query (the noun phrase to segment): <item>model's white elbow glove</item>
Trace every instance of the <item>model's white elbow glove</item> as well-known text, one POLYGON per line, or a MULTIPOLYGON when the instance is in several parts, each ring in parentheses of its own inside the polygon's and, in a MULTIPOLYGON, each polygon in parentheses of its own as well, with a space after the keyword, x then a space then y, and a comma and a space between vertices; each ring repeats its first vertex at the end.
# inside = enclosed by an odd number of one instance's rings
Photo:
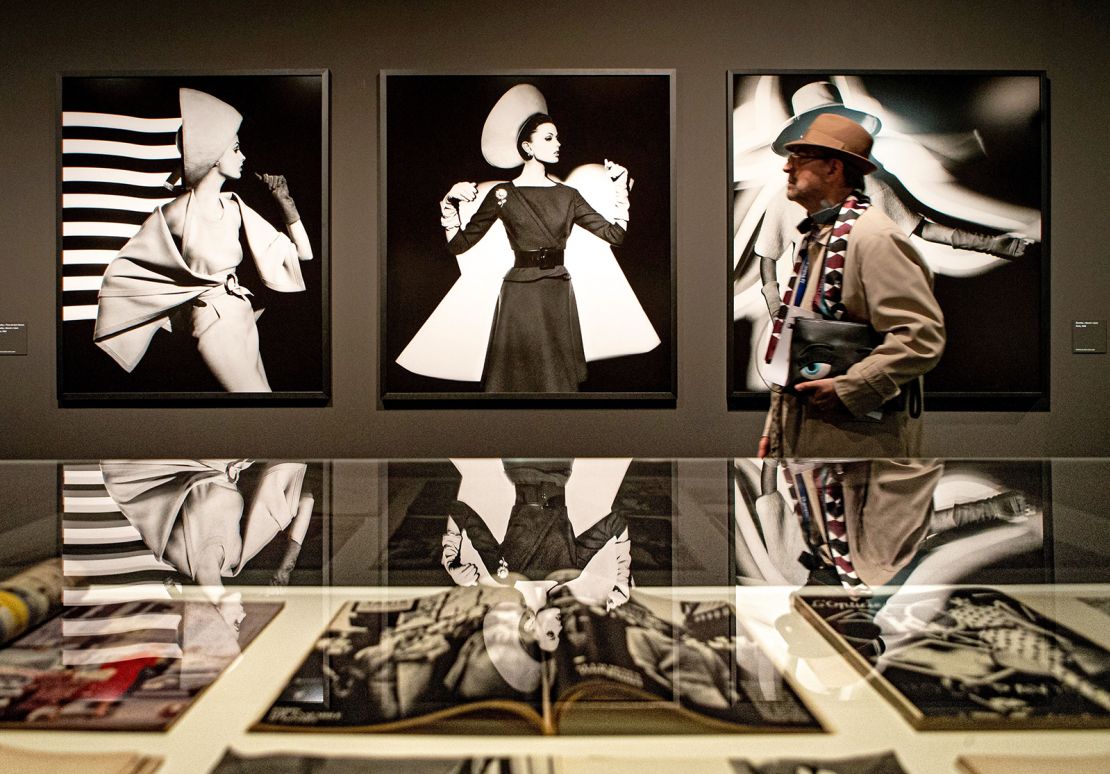
POLYGON ((441 226, 446 230, 462 228, 458 209, 456 201, 472 201, 477 198, 477 185, 472 182, 456 182, 440 202, 441 226))
POLYGON ((462 226, 459 213, 457 208, 449 199, 445 198, 439 202, 441 215, 440 220, 441 225, 445 230, 458 229, 462 226))
POLYGON ((476 585, 478 581, 478 568, 473 564, 460 564, 459 558, 463 537, 461 532, 455 530, 451 524, 441 538, 441 564, 455 583, 460 586, 467 586, 476 585))
POLYGON ((626 168, 606 158, 604 166, 612 182, 614 195, 614 219, 626 223, 629 219, 629 192, 633 183, 626 168))

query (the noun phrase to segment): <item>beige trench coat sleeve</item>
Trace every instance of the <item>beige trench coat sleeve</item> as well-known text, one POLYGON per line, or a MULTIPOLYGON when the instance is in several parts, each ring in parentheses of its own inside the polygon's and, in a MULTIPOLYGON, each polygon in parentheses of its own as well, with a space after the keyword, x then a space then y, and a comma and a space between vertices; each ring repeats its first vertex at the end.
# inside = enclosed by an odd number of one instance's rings
POLYGON ((837 395, 852 414, 860 418, 900 393, 902 385, 926 373, 936 365, 944 349, 946 338, 942 311, 933 294, 931 273, 905 234, 885 214, 871 207, 859 219, 851 234, 846 260, 842 299, 847 311, 845 318, 868 323, 884 336, 882 342, 865 358, 835 379, 837 395))
POLYGON ((867 463, 866 480, 844 487, 847 538, 853 565, 860 579, 872 587, 886 583, 914 558, 925 535, 933 512, 933 494, 943 474, 943 465, 936 459, 918 459, 908 460, 876 459, 867 463))

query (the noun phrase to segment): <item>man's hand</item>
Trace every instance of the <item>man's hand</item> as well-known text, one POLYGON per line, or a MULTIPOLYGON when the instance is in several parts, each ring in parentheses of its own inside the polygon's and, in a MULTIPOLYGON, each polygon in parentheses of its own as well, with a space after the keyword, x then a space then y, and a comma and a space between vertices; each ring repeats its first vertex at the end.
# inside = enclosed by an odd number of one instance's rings
POLYGON ((819 412, 830 412, 845 407, 835 390, 835 379, 827 378, 795 384, 794 388, 798 395, 819 412))

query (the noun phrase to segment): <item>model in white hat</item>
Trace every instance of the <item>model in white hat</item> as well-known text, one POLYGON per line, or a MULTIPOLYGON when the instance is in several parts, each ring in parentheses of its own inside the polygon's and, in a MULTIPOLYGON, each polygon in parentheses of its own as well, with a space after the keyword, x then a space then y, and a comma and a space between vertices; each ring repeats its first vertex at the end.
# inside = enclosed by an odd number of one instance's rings
POLYGON ((139 362, 158 328, 191 333, 203 362, 224 389, 230 392, 271 392, 261 357, 255 310, 249 299, 251 292, 238 283, 236 270, 243 259, 242 234, 264 284, 276 291, 293 292, 306 290, 298 262, 312 259, 312 248, 283 175, 256 175, 268 186, 283 214, 289 236, 280 233, 235 194, 221 191, 227 181, 241 178, 245 159, 237 135, 243 117, 231 106, 205 92, 184 88, 178 90, 182 121, 180 140, 186 193, 154 211, 108 267, 100 293, 94 338, 97 344, 130 373, 139 362))
POLYGON ((586 379, 586 361, 650 351, 660 341, 608 247, 622 243, 628 225, 630 177, 626 168, 610 160, 576 170, 566 184, 549 175, 549 167, 559 161, 561 141, 542 94, 531 84, 518 84, 507 91, 489 113, 482 132, 481 147, 485 160, 494 167, 521 170, 512 181, 492 183, 456 182, 440 202, 441 220, 449 250, 458 257, 463 275, 397 360, 412 373, 482 383, 486 393, 570 393, 586 379), (599 204, 596 209, 570 181, 580 173, 594 176, 599 204), (575 263, 578 243, 591 255, 575 263))

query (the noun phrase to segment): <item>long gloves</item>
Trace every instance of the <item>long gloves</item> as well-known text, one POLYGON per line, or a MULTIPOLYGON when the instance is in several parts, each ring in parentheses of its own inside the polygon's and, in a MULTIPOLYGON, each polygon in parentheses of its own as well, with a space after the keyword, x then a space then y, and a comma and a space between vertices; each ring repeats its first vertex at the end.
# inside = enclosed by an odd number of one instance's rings
POLYGON ((456 201, 473 201, 477 196, 477 185, 472 182, 458 182, 453 186, 439 203, 441 216, 440 221, 442 227, 446 230, 458 229, 462 227, 456 201))
POLYGON ((255 173, 257 178, 265 183, 282 212, 285 224, 290 225, 301 219, 293 199, 290 194, 286 178, 282 175, 261 174, 255 173))
POLYGON ((614 213, 614 219, 623 225, 627 225, 629 218, 629 192, 634 182, 630 177, 626 168, 610 160, 604 159, 604 166, 612 182, 615 200, 614 213))
POLYGON ((463 536, 454 520, 449 517, 446 531, 441 538, 442 551, 441 556, 441 564, 455 583, 460 586, 471 586, 478 584, 479 574, 477 566, 473 564, 462 564, 459 558, 463 536))

